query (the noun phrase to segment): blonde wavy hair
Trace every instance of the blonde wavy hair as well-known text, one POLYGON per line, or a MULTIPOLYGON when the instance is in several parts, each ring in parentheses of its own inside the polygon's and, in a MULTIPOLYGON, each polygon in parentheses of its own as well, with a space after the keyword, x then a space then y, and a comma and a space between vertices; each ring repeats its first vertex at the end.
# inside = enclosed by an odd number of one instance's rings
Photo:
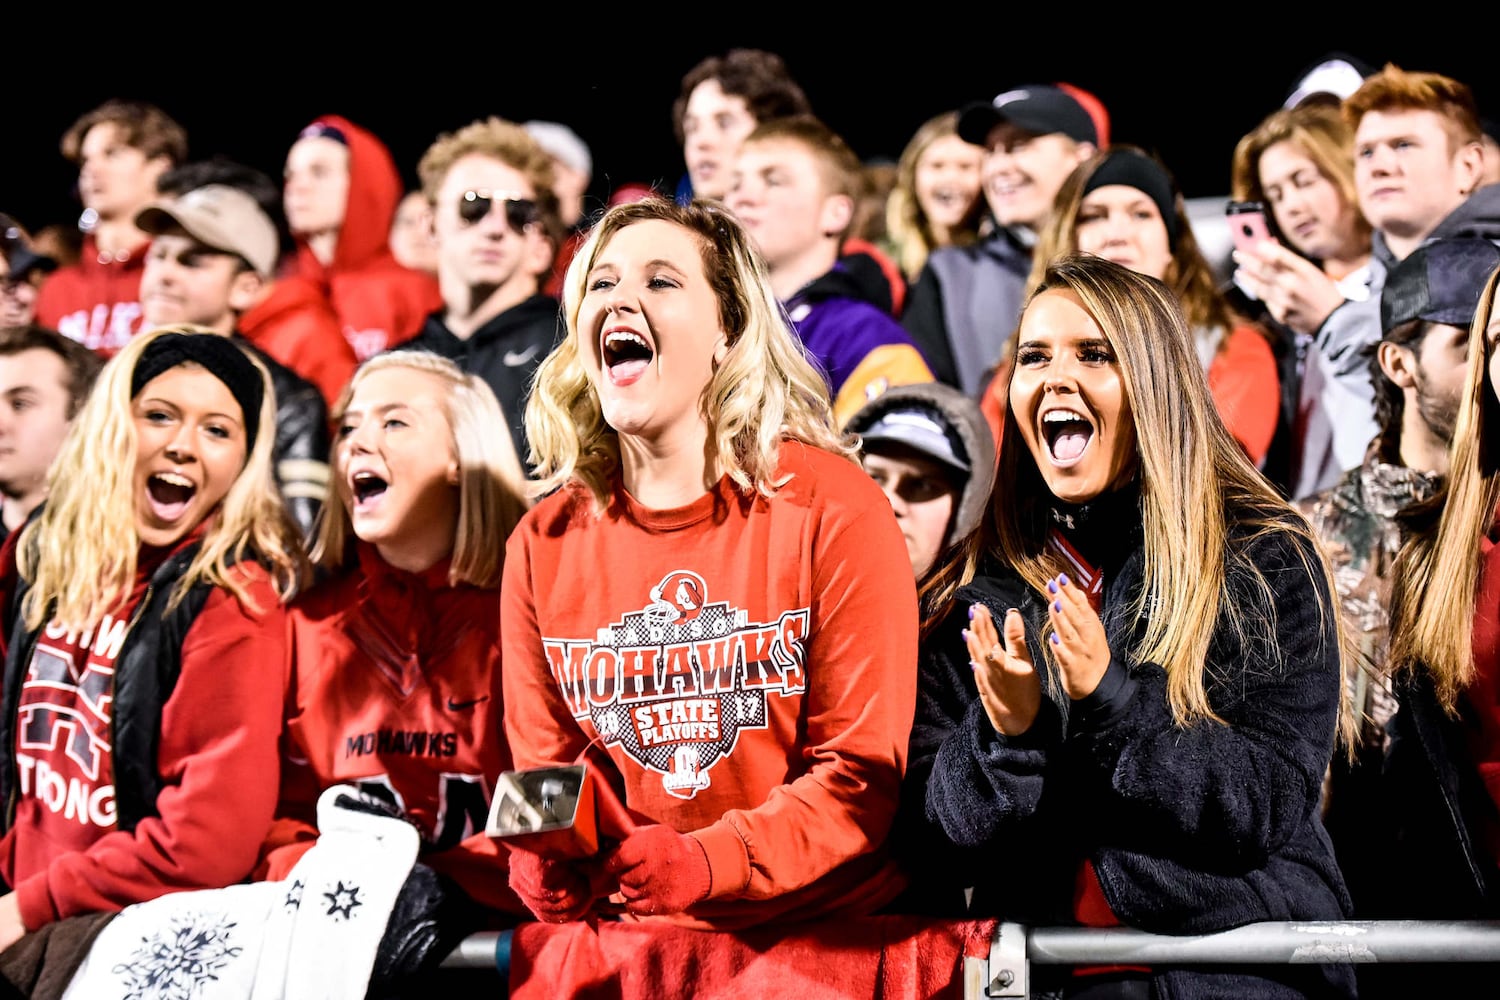
POLYGON ((1450 447, 1450 469, 1439 489, 1426 500, 1413 503, 1403 514, 1407 535, 1392 572, 1391 646, 1386 669, 1392 673, 1425 670, 1431 679, 1440 702, 1448 714, 1457 716, 1459 695, 1475 678, 1472 635, 1478 585, 1481 544, 1494 525, 1500 500, 1500 404, 1488 370, 1494 351, 1485 334, 1495 315, 1499 268, 1487 279, 1469 331, 1466 379, 1450 447))
POLYGON ((782 483, 775 478, 782 439, 790 438, 855 459, 858 447, 837 430, 826 381, 793 334, 770 285, 764 262, 735 218, 713 202, 698 200, 682 206, 659 196, 611 207, 600 218, 570 264, 564 281, 564 311, 568 333, 537 369, 525 416, 535 476, 530 493, 539 497, 575 479, 589 488, 599 513, 608 507, 620 458, 618 435, 604 420, 599 402, 581 361, 579 341, 596 333, 578 329, 578 318, 596 256, 624 228, 647 221, 665 221, 691 232, 699 242, 704 275, 719 301, 719 322, 727 337, 728 351, 702 392, 701 411, 709 429, 705 488, 726 474, 743 490, 771 496, 782 483))
MULTIPOLYGON (((527 509, 525 474, 517 457, 507 421, 491 388, 480 376, 465 373, 451 360, 426 350, 397 350, 373 356, 361 364, 340 394, 330 419, 339 428, 358 385, 372 372, 400 368, 434 375, 443 386, 444 414, 449 426, 449 441, 460 468, 459 507, 448 581, 492 588, 500 585, 505 541, 527 509)), ((338 470, 339 442, 336 437, 328 462, 335 471, 337 502, 332 498, 324 504, 311 554, 314 564, 331 571, 345 565, 354 532, 347 507, 347 486, 338 470)))
POLYGON ((951 230, 943 234, 936 233, 917 196, 916 179, 918 165, 926 150, 940 139, 957 135, 958 111, 950 111, 928 119, 918 128, 904 148, 898 160, 895 183, 886 199, 885 220, 887 240, 892 248, 898 265, 909 281, 915 281, 925 265, 931 251, 940 245, 967 246, 977 243, 986 203, 982 190, 978 190, 962 221, 951 230))
MULTIPOLYGON (((107 363, 64 440, 48 476, 48 496, 40 514, 24 530, 17 545, 20 574, 31 583, 21 610, 27 628, 38 629, 50 620, 79 632, 94 626, 130 592, 135 579, 140 541, 133 488, 138 448, 131 390, 133 373, 145 349, 159 337, 171 333, 219 336, 207 327, 180 323, 137 335, 107 363)), ((276 593, 286 602, 306 579, 308 566, 298 527, 288 514, 274 479, 272 457, 277 404, 269 374, 262 362, 245 352, 264 384, 257 439, 236 479, 209 519, 200 549, 168 600, 173 607, 201 580, 230 591, 247 608, 256 605, 231 573, 232 564, 251 558, 269 570, 276 593)))
MULTIPOLYGON (((1256 470, 1218 416, 1178 298, 1164 283, 1092 254, 1064 254, 1047 267, 1027 302, 1052 289, 1075 292, 1113 347, 1134 419, 1143 523, 1145 585, 1126 614, 1146 624, 1134 658, 1161 665, 1166 672, 1168 701, 1177 724, 1217 718, 1208 700, 1204 667, 1215 629, 1225 620, 1248 640, 1276 648, 1270 588, 1258 569, 1240 556, 1246 542, 1273 531, 1295 535, 1310 575, 1323 582, 1322 620, 1337 630, 1341 658, 1350 654, 1353 644, 1339 614, 1332 572, 1306 520, 1256 470), (1225 600, 1230 575, 1249 577, 1259 594, 1234 603, 1225 600)), ((1001 447, 987 525, 992 554, 1037 589, 1068 568, 1047 543, 1052 495, 1026 446, 1001 447)), ((1013 412, 1007 406, 1002 441, 1024 441, 1013 412)), ((1355 731, 1343 684, 1340 731, 1348 740, 1355 731)))

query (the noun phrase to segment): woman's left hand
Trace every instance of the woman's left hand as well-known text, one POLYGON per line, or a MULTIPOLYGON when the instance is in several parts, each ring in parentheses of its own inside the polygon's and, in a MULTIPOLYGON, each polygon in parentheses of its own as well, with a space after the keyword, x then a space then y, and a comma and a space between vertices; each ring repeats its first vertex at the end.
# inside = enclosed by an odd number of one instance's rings
POLYGON ((1060 677, 1065 691, 1072 700, 1081 699, 1093 693, 1103 677, 1110 662, 1111 654, 1102 622, 1090 603, 1087 594, 1063 573, 1047 585, 1048 611, 1052 631, 1048 638, 1058 663, 1060 677))

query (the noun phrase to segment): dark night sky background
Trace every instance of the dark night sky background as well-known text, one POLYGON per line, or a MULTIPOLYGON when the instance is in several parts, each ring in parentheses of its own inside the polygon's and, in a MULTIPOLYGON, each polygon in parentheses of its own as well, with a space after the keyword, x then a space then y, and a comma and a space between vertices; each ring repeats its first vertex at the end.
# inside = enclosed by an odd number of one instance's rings
MULTIPOLYGON (((579 11, 576 38, 516 23, 539 18, 544 8, 487 5, 462 11, 423 7, 382 19, 360 7, 359 16, 384 23, 319 30, 285 14, 258 13, 249 27, 228 22, 180 45, 162 44, 163 18, 140 8, 138 25, 96 25, 81 39, 74 25, 39 26, 21 47, 18 33, 6 42, 7 111, 0 167, 0 207, 31 229, 76 218, 75 170, 59 155, 58 139, 75 117, 109 97, 137 97, 160 105, 188 128, 192 158, 223 154, 279 176, 284 154, 300 127, 321 113, 340 113, 380 134, 413 184, 417 159, 436 135, 488 114, 565 121, 590 144, 595 162, 595 198, 626 182, 656 182, 669 190, 683 168, 669 116, 681 76, 701 58, 739 44, 780 51, 819 113, 863 158, 895 158, 914 129, 930 115, 1023 83, 1065 79, 1095 92, 1111 109, 1114 138, 1155 149, 1174 170, 1188 198, 1226 194, 1233 144, 1282 100, 1301 71, 1331 51, 1349 52, 1375 67, 1389 60, 1408 69, 1443 72, 1471 84, 1483 110, 1500 115, 1500 71, 1490 25, 1450 7, 1440 29, 1371 27, 1372 9, 1359 14, 1359 26, 1336 32, 1304 27, 1292 38, 1289 11, 1268 9, 1286 36, 1192 25, 1191 17, 1138 13, 1104 25, 1079 9, 1070 39, 1060 23, 1019 24, 1013 7, 975 26, 954 8, 942 8, 946 29, 925 32, 863 14, 860 40, 846 42, 792 21, 776 32, 694 30, 643 16, 626 19, 579 11), (1172 35, 1144 31, 1143 20, 1170 16, 1172 35)), ((848 5, 829 10, 833 19, 859 13, 848 5)), ((771 11, 757 7, 753 15, 770 22, 771 11)), ((1214 17, 1246 17, 1240 7, 1214 17)))

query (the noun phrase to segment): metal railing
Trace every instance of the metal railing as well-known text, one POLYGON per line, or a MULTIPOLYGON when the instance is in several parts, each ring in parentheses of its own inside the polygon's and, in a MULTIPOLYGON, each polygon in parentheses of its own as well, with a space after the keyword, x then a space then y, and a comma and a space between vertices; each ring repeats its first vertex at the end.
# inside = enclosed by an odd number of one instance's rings
MULTIPOLYGON (((1206 935, 1162 935, 1126 928, 1036 927, 1004 922, 998 925, 986 959, 967 959, 963 970, 964 996, 976 1000, 1013 1000, 1030 997, 1030 966, 1094 964, 1125 965, 1209 964, 1416 963, 1500 963, 1500 921, 1351 920, 1347 921, 1260 922, 1206 935)), ((443 961, 443 968, 509 968, 510 932, 480 932, 467 938, 443 961)))
POLYGON ((1260 922, 1206 935, 1162 935, 1127 928, 1031 927, 1006 922, 998 925, 987 960, 969 960, 965 968, 965 998, 1029 998, 1029 965, 1102 965, 1384 963, 1500 962, 1500 921, 1351 920, 1347 921, 1260 922))

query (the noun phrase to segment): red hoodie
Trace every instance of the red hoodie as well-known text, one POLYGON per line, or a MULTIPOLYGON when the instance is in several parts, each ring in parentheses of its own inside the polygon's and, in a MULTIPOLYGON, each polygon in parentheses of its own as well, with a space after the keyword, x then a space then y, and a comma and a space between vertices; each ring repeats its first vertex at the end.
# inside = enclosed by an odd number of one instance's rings
POLYGON ((331 413, 339 395, 358 365, 354 350, 345 338, 337 315, 320 288, 305 278, 287 277, 275 281, 268 296, 238 318, 237 328, 240 333, 271 357, 318 387, 331 413))
POLYGON ((339 116, 323 115, 307 127, 326 126, 342 134, 350 151, 350 181, 344 221, 331 265, 321 264, 301 237, 289 273, 312 280, 324 290, 359 361, 411 338, 419 331, 427 315, 443 307, 436 277, 398 264, 388 247, 389 230, 404 187, 399 171, 387 146, 369 131, 339 116))

